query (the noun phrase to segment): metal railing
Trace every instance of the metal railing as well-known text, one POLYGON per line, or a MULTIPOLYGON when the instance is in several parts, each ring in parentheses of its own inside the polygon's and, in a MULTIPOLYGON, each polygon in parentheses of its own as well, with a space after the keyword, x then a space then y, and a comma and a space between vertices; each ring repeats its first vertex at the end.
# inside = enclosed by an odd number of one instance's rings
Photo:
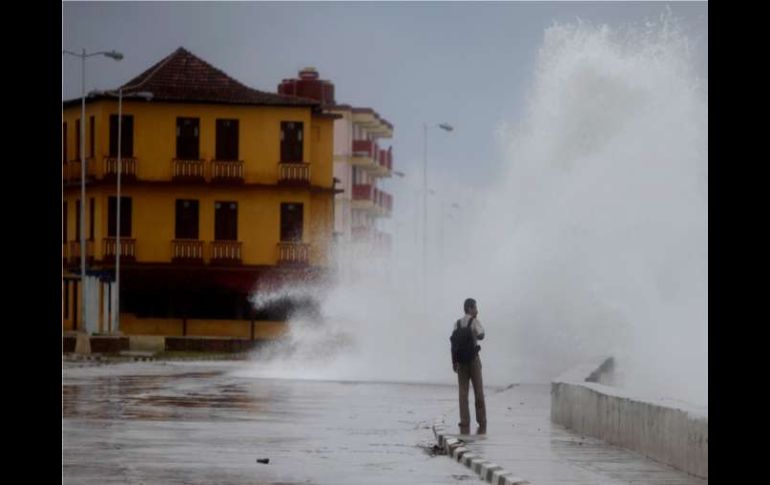
MULTIPOLYGON (((68 173, 66 179, 71 182, 79 181, 81 177, 81 168, 82 164, 80 158, 75 160, 71 160, 67 162, 68 173)), ((86 158, 86 178, 96 178, 96 164, 93 158, 86 158)))
POLYGON ((310 164, 306 163, 279 163, 279 182, 293 184, 306 184, 310 182, 310 164))
POLYGON ((174 239, 171 244, 172 250, 172 261, 179 262, 184 261, 203 260, 203 250, 204 242, 196 239, 174 239))
POLYGON ((278 245, 278 264, 294 264, 303 265, 309 263, 309 244, 298 242, 280 242, 278 245))
POLYGON ((241 260, 242 242, 238 241, 212 241, 210 245, 211 247, 211 262, 216 264, 239 263, 241 260))
POLYGON ((222 181, 243 182, 244 178, 244 161, 231 161, 211 160, 211 177, 213 181, 222 181))
POLYGON ((174 159, 172 161, 172 177, 175 179, 196 179, 205 180, 205 169, 204 160, 174 159))
MULTIPOLYGON (((136 241, 134 238, 124 237, 120 237, 120 255, 121 259, 131 260, 135 259, 135 245, 136 241)), ((117 241, 115 237, 107 237, 103 239, 103 259, 111 259, 115 258, 117 251, 117 241)))
MULTIPOLYGON (((120 163, 121 177, 136 177, 136 168, 137 160, 133 157, 121 157, 120 163)), ((118 161, 117 157, 104 157, 104 176, 117 176, 118 170, 118 161)))
MULTIPOLYGON (((69 246, 69 260, 70 264, 79 264, 81 257, 81 248, 80 241, 70 241, 69 246)), ((90 261, 93 260, 94 254, 94 244, 92 240, 86 240, 86 259, 90 261)))

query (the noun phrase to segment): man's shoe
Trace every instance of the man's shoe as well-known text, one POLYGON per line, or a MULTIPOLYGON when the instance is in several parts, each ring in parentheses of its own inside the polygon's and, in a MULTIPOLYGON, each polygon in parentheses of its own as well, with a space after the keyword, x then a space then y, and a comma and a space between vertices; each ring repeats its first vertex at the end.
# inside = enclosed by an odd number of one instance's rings
POLYGON ((486 434, 486 425, 480 425, 477 429, 477 434, 486 434))
POLYGON ((470 434, 470 427, 468 426, 460 426, 459 428, 460 430, 460 434, 470 434))

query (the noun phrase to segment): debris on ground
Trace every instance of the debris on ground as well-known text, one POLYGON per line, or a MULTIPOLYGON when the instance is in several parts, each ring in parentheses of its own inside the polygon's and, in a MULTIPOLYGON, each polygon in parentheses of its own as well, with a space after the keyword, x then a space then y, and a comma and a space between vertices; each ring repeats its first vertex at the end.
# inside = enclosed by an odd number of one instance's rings
POLYGON ((256 460, 258 463, 265 464, 269 464, 269 458, 261 458, 256 460))

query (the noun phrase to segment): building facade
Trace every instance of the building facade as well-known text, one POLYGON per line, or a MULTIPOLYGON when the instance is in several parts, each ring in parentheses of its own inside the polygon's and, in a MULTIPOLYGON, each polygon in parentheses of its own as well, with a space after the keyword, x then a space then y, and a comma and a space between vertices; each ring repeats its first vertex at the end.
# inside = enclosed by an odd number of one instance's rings
MULTIPOLYGON (((81 120, 81 99, 63 102, 63 199, 64 330, 76 330, 83 325, 81 301, 79 224, 85 224, 88 273, 114 279, 116 239, 120 235, 120 332, 129 334, 237 336, 248 339, 281 332, 281 323, 297 302, 282 300, 258 309, 250 303, 250 296, 321 279, 327 274, 333 231, 334 204, 333 155, 334 116, 323 112, 318 101, 263 92, 245 86, 182 48, 124 85, 122 117, 121 161, 118 167, 118 101, 108 93, 87 98, 85 121, 81 120), (86 130, 87 179, 84 222, 80 220, 81 175, 79 138, 81 128, 86 130), (117 225, 117 171, 121 170, 120 229, 117 225), (153 95, 150 100, 132 98, 137 91, 153 95)), ((105 333, 115 330, 101 317, 97 328, 105 333)), ((99 290, 101 307, 113 301, 103 293, 113 288, 99 290)), ((100 308, 99 315, 113 313, 100 308)))
POLYGON ((334 228, 337 241, 347 257, 376 258, 389 255, 391 246, 391 235, 378 228, 378 220, 391 215, 393 207, 393 196, 377 186, 379 181, 393 175, 393 156, 392 147, 385 146, 382 142, 393 137, 393 126, 373 109, 336 103, 334 95, 334 86, 330 81, 320 79, 315 68, 307 68, 299 72, 297 78, 283 80, 278 87, 278 93, 315 99, 320 102, 325 112, 338 116, 334 123, 334 176, 341 190, 335 200, 335 213, 334 228))

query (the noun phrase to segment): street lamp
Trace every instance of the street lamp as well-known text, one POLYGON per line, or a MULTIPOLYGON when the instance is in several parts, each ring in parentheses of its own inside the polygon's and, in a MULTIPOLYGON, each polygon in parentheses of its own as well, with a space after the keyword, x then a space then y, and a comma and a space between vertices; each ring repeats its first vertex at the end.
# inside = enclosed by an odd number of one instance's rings
MULTIPOLYGON (((112 327, 114 332, 118 332, 120 323, 119 319, 120 289, 120 267, 121 245, 121 185, 122 163, 122 106, 123 92, 124 88, 120 87, 117 94, 113 91, 93 91, 89 94, 96 95, 102 95, 117 96, 118 100, 118 128, 117 151, 117 192, 116 215, 116 241, 115 249, 116 253, 115 274, 115 303, 112 315, 114 324, 112 327)), ((126 97, 141 98, 150 101, 153 97, 153 93, 149 92, 136 92, 125 95, 126 97)))
POLYGON ((428 129, 437 127, 447 132, 451 132, 454 128, 447 123, 442 123, 435 125, 429 125, 424 122, 424 149, 423 172, 423 284, 424 298, 427 298, 427 234, 428 230, 427 228, 428 200, 427 202, 428 192, 427 164, 428 156, 428 129))
POLYGON ((100 55, 119 61, 123 58, 123 54, 114 50, 110 51, 101 51, 88 54, 84 48, 81 54, 66 50, 62 51, 63 55, 66 54, 81 58, 82 63, 81 74, 81 96, 82 100, 81 107, 80 151, 81 157, 81 179, 80 232, 79 236, 80 242, 81 264, 81 303, 83 318, 87 328, 87 320, 85 317, 87 310, 87 303, 85 287, 85 263, 86 259, 85 232, 85 203, 86 205, 85 190, 86 164, 85 157, 85 100, 86 96, 85 89, 85 62, 86 58, 100 55))

